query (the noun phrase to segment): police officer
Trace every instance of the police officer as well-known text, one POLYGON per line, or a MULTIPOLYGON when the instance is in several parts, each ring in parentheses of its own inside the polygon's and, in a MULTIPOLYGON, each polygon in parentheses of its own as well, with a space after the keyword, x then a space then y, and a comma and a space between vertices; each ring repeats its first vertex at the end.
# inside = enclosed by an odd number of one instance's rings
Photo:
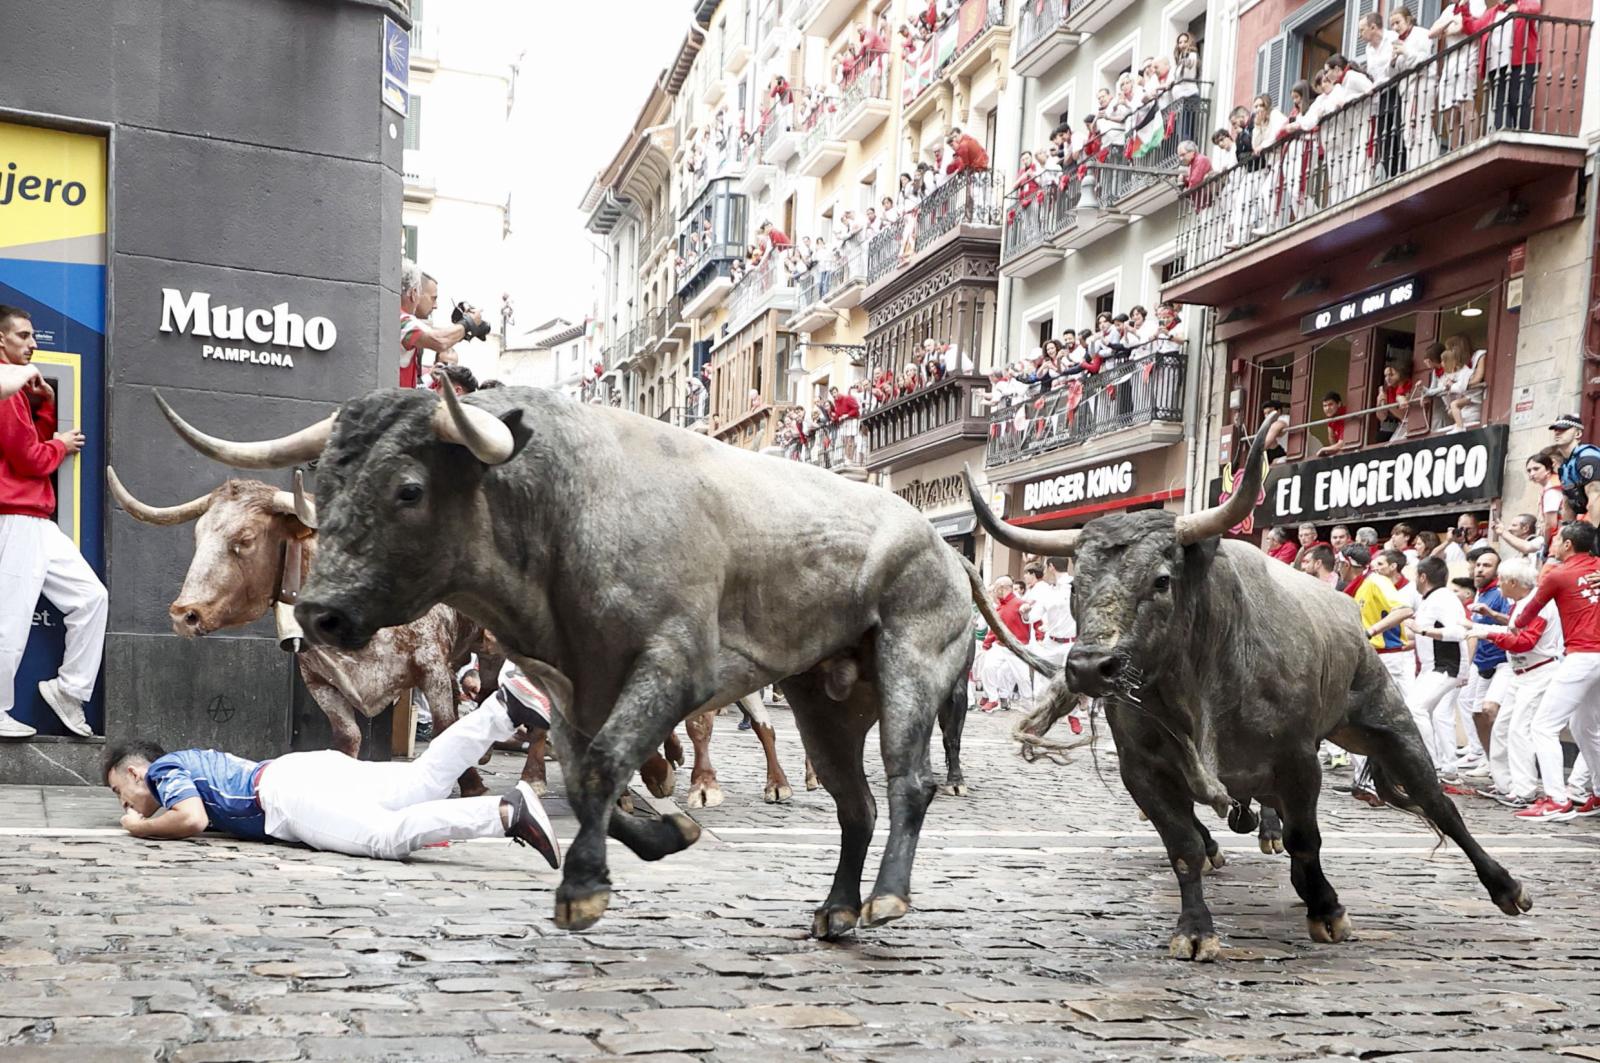
POLYGON ((1575 516, 1596 527, 1600 527, 1600 447, 1579 441, 1583 430, 1581 418, 1576 413, 1560 416, 1551 426, 1553 448, 1561 454, 1563 460, 1559 474, 1564 495, 1575 516))

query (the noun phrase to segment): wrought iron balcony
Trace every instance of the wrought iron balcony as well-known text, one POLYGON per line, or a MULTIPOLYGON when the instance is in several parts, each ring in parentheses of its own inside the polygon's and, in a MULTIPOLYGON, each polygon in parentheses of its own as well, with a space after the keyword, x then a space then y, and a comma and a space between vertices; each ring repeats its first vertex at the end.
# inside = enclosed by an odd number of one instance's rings
POLYGON ((962 226, 998 227, 1003 219, 1008 188, 1003 174, 991 170, 958 173, 924 197, 916 211, 884 227, 869 243, 866 268, 868 284, 875 284, 897 269, 910 263, 949 233, 962 226))
POLYGON ((733 287, 728 297, 729 332, 735 332, 756 315, 769 309, 794 309, 798 293, 787 272, 775 256, 768 256, 759 267, 749 270, 733 287))
POLYGON ((1006 3, 993 0, 962 0, 961 4, 926 44, 923 52, 915 54, 906 63, 903 90, 904 103, 913 105, 934 85, 939 83, 952 68, 961 66, 968 55, 992 31, 1006 25, 1006 3))
POLYGON ((1107 360, 1099 373, 1070 377, 1064 387, 1029 395, 1018 403, 994 410, 990 418, 985 464, 990 468, 1032 458, 1066 447, 1079 446, 1118 431, 1159 422, 1180 426, 1183 421, 1183 396, 1187 357, 1181 351, 1107 360))
POLYGON ((1421 223, 1446 218, 1473 203, 1494 204, 1506 193, 1583 166, 1582 117, 1590 22, 1539 15, 1509 14, 1493 27, 1474 34, 1327 115, 1314 130, 1297 130, 1258 150, 1248 162, 1212 176, 1181 198, 1178 277, 1163 288, 1165 297, 1213 304, 1336 256, 1368 247, 1421 223), (1481 86, 1478 72, 1503 44, 1508 64, 1489 68, 1481 86), (1462 98, 1449 107, 1447 91, 1462 98))
POLYGON ((758 452, 775 445, 778 429, 789 412, 799 408, 791 404, 766 404, 743 414, 735 420, 714 430, 714 437, 731 445, 758 452))
POLYGON ((989 381, 979 374, 951 376, 880 405, 863 414, 861 433, 867 444, 867 465, 872 470, 930 460, 985 438, 990 428, 985 399, 989 381))
POLYGON ((1002 239, 1001 266, 1009 275, 1028 276, 1064 257, 1064 251, 1053 244, 1057 237, 1076 224, 1081 185, 1075 170, 1067 175, 1051 175, 1032 188, 1019 189, 1008 197, 1002 239))
POLYGON ((1068 30, 1066 20, 1070 7, 1069 0, 1020 0, 1021 8, 1018 19, 1012 70, 1022 76, 1040 76, 1073 50, 1081 41, 1080 34, 1068 30))

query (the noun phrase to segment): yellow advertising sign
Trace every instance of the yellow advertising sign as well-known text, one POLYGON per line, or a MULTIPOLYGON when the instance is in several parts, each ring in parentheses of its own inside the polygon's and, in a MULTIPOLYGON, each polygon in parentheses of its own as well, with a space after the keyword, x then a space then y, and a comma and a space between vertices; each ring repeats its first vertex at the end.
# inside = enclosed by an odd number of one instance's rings
POLYGON ((104 234, 106 222, 106 142, 102 137, 0 122, 0 246, 9 247, 104 234))

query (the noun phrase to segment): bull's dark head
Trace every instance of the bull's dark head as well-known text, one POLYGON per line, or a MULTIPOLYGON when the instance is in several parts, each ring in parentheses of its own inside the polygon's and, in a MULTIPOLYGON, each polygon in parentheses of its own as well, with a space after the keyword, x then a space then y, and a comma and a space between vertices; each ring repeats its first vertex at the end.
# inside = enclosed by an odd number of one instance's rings
POLYGON ((452 591, 453 574, 466 554, 466 541, 486 528, 487 514, 480 486, 489 468, 512 459, 529 437, 519 407, 497 416, 475 403, 463 403, 446 387, 442 396, 422 391, 384 390, 351 400, 326 420, 285 438, 248 444, 217 439, 192 428, 162 401, 162 410, 187 442, 216 460, 238 468, 273 468, 318 459, 318 542, 315 563, 294 612, 309 640, 352 650, 365 646, 377 630, 413 621, 452 591))
POLYGON ((1075 557, 1072 603, 1079 635, 1066 660, 1067 680, 1074 691, 1096 697, 1132 692, 1159 679, 1177 654, 1173 650, 1191 642, 1187 626, 1193 622, 1218 540, 1230 528, 1244 519, 1252 510, 1261 484, 1266 428, 1254 441, 1238 490, 1219 505, 1192 515, 1176 516, 1160 511, 1108 515, 1091 521, 1081 530, 1045 532, 1016 528, 997 519, 967 473, 969 493, 979 521, 993 538, 1009 547, 1046 556, 1075 557))

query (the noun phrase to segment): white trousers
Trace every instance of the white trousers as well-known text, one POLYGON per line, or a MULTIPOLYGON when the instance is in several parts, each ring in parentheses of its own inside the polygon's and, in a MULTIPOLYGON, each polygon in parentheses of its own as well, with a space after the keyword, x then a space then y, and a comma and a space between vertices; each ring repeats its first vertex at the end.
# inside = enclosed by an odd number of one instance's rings
POLYGON ((1417 676, 1413 682, 1407 705, 1422 736, 1437 770, 1444 770, 1455 761, 1455 716, 1458 687, 1456 678, 1439 671, 1428 671, 1417 676))
POLYGON ((65 650, 58 677, 63 692, 82 701, 92 696, 101 664, 108 609, 107 590, 68 537, 53 521, 31 516, 0 515, 0 711, 9 711, 15 704, 14 682, 32 629, 35 606, 41 594, 65 616, 65 650))
POLYGON ((1559 662, 1553 662, 1513 676, 1507 695, 1501 703, 1492 728, 1488 761, 1496 790, 1532 800, 1537 791, 1539 780, 1531 726, 1534 714, 1555 675, 1559 662))
POLYGON ((448 799, 457 776, 476 763, 493 742, 509 739, 516 730, 499 699, 490 699, 433 739, 426 751, 414 762, 361 762, 336 751, 292 753, 271 762, 262 774, 259 792, 267 834, 284 841, 299 842, 316 849, 383 859, 399 859, 422 846, 454 839, 504 836, 497 796, 448 799))
MULTIPOLYGON (((1033 642, 1029 648, 1039 658, 1058 667, 1063 667, 1073 643, 1060 643, 1048 637, 1033 642)), ((1028 669, 1032 681, 1035 699, 1041 694, 1050 681, 1047 677, 1028 669)))
POLYGON ((1558 803, 1565 803, 1569 797, 1563 774, 1564 760, 1559 736, 1563 727, 1569 726, 1587 764, 1600 764, 1600 729, 1595 701, 1600 694, 1600 653, 1569 653, 1561 662, 1551 667, 1556 671, 1532 719, 1532 739, 1540 776, 1547 797, 1558 803))
POLYGON ((1010 699, 1028 694, 1032 688, 1028 669, 1019 658, 1002 644, 998 642, 983 653, 980 672, 986 697, 990 699, 1010 699))

